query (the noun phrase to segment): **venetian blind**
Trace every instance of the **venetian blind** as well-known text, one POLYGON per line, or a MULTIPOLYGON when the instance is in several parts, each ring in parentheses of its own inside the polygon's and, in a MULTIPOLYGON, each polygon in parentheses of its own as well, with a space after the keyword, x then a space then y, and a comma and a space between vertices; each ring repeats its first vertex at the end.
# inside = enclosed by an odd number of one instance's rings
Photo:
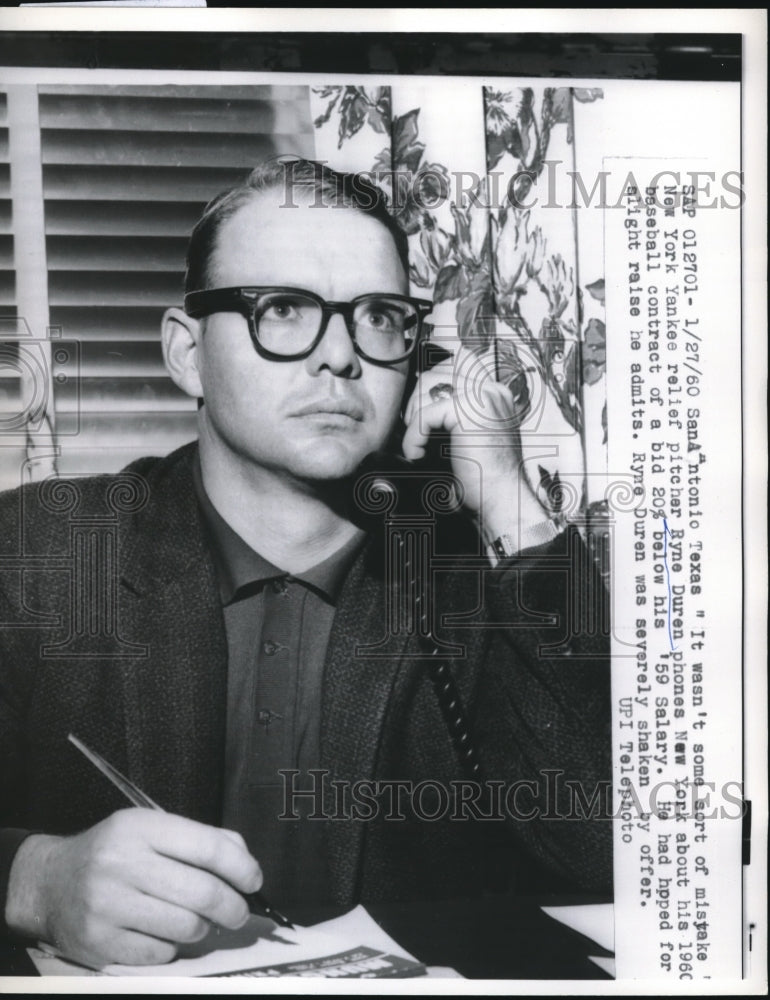
POLYGON ((0 92, 0 306, 3 318, 14 314, 14 273, 12 223, 10 179, 9 149, 7 119, 7 97, 5 92, 0 92))
POLYGON ((18 416, 22 409, 21 383, 18 362, 18 349, 15 292, 14 243, 12 228, 12 206, 10 182, 9 139, 7 115, 7 94, 0 90, 0 490, 19 484, 18 465, 25 455, 18 442, 18 416))
POLYGON ((139 455, 164 454, 195 436, 195 403, 178 390, 164 372, 158 327, 165 307, 181 304, 186 240, 204 204, 218 192, 241 179, 256 162, 269 155, 292 153, 312 156, 312 128, 306 87, 226 86, 40 86, 39 96, 50 324, 61 329, 63 338, 80 343, 79 377, 54 386, 60 473, 114 471, 139 455))

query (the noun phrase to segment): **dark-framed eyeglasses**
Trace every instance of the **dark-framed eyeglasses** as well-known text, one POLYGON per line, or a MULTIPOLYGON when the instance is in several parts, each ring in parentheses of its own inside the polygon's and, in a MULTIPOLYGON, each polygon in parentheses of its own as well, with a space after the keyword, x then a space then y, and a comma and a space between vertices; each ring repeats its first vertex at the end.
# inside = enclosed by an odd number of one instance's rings
POLYGON ((310 355, 320 342, 333 315, 339 312, 343 317, 357 354, 373 364, 388 365, 403 361, 411 355, 419 339, 424 318, 433 308, 431 301, 390 293, 372 293, 359 296, 348 302, 328 301, 310 291, 292 287, 270 286, 266 287, 233 287, 189 292, 184 299, 185 311, 191 318, 202 318, 218 312, 236 312, 246 317, 253 346, 261 357, 277 361, 299 360, 310 355))

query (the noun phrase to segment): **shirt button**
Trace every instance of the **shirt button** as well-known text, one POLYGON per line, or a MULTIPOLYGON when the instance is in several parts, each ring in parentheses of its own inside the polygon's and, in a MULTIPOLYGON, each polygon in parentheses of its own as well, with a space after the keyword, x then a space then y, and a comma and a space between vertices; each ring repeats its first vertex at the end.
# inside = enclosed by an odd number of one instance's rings
POLYGON ((266 655, 271 656, 278 652, 281 647, 279 644, 271 640, 266 640, 263 644, 263 650, 266 655))
POLYGON ((273 712, 269 709, 260 709, 257 714, 257 724, 264 726, 265 732, 267 735, 270 725, 275 721, 281 721, 283 717, 279 714, 273 712))

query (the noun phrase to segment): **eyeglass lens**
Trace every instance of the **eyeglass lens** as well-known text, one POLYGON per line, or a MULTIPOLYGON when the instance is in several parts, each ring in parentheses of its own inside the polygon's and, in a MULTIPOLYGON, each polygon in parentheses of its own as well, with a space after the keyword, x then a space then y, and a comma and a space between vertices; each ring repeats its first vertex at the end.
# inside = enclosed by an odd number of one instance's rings
MULTIPOLYGON (((255 326, 259 342, 272 353, 289 356, 303 353, 312 345, 320 330, 324 311, 319 302, 298 293, 275 292, 262 295, 256 304, 254 315, 255 326)), ((398 358, 408 352, 417 332, 417 310, 410 303, 386 296, 367 296, 355 304, 352 317, 353 336, 360 350, 373 359, 385 361, 398 358)))

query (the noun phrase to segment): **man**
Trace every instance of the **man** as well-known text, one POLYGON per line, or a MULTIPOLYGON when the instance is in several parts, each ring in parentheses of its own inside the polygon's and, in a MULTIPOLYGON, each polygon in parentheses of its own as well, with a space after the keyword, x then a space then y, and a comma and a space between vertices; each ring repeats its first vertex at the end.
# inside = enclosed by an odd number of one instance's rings
POLYGON ((174 383, 198 401, 198 442, 164 459, 138 462, 122 478, 75 481, 72 505, 49 484, 4 497, 1 523, 10 560, 2 581, 2 729, 4 826, 0 850, 7 880, 5 916, 10 932, 50 942, 85 964, 164 962, 214 924, 237 928, 248 916, 243 896, 263 885, 277 904, 455 895, 509 888, 522 857, 578 884, 607 884, 610 823, 556 822, 547 784, 558 770, 590 792, 608 776, 608 676, 603 637, 575 636, 565 651, 567 536, 558 536, 535 557, 483 568, 481 553, 489 545, 505 556, 521 521, 534 526, 530 542, 556 535, 521 476, 513 437, 494 430, 511 422, 512 400, 492 379, 466 388, 457 357, 414 379, 416 342, 427 305, 408 298, 406 243, 371 184, 309 162, 258 167, 245 185, 211 202, 194 232, 188 256, 186 311, 169 309, 162 324, 164 359, 174 383), (385 614, 401 582, 376 533, 369 537, 351 521, 349 498, 360 462, 373 451, 396 447, 402 409, 404 458, 421 460, 435 431, 449 435, 452 466, 467 519, 481 535, 466 571, 450 543, 448 569, 432 578, 430 595, 438 643, 453 654, 453 674, 473 724, 473 740, 486 779, 526 789, 521 818, 473 814, 439 815, 429 797, 408 809, 375 797, 410 780, 435 793, 465 774, 433 689, 416 628, 383 636, 385 614), (117 523, 117 552, 104 574, 117 576, 111 646, 81 630, 60 656, 73 590, 71 572, 50 572, 50 560, 71 554, 73 525, 117 523), (66 743, 70 731, 101 752, 167 811, 132 809, 66 743), (369 811, 353 813, 338 796, 369 781, 369 811), (327 823, 306 819, 319 809, 317 781, 329 777, 321 793, 327 823), (117 502, 114 485, 134 487, 136 502, 117 502))

